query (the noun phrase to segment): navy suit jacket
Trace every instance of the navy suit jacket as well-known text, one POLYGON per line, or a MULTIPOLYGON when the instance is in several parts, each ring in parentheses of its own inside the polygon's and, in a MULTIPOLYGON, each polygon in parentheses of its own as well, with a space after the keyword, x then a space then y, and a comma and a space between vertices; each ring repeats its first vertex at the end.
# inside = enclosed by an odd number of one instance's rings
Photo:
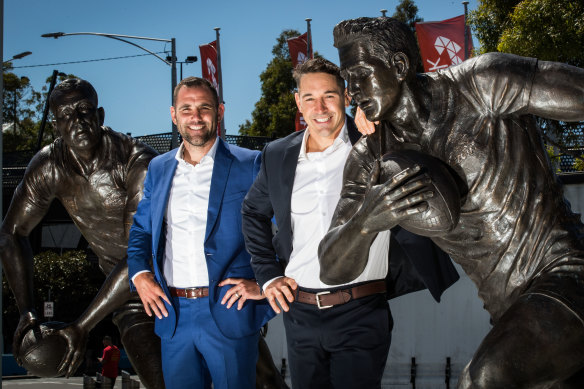
MULTIPOLYGON (((262 154, 262 166, 257 178, 243 202, 243 230, 247 248, 252 257, 252 266, 259 284, 263 287, 264 283, 276 277, 283 276, 285 268, 292 252, 291 199, 296 168, 304 133, 304 130, 267 144, 262 154), (271 219, 274 215, 278 229, 277 233, 272 238, 271 219)), ((390 270, 387 277, 388 297, 392 298, 407 293, 427 288, 435 299, 439 302, 442 292, 460 278, 449 257, 428 238, 419 236, 397 227, 392 230, 390 245, 389 264, 390 270)), ((351 117, 347 117, 347 128, 350 141, 353 145, 361 137, 351 117)))
MULTIPOLYGON (((230 338, 238 338, 250 335, 259 330, 263 324, 275 315, 266 300, 254 301, 247 301, 239 312, 235 306, 228 309, 220 303, 225 293, 233 285, 218 286, 219 282, 230 277, 253 279, 254 275, 250 265, 250 255, 246 252, 241 229, 241 204, 260 167, 260 153, 227 144, 218 138, 210 189, 204 250, 207 261, 209 280, 209 301, 211 313, 222 334, 230 338)), ((172 302, 162 270, 165 241, 165 223, 164 219, 173 178, 178 162, 175 158, 178 148, 153 159, 150 164, 144 183, 144 196, 138 206, 130 232, 128 247, 128 266, 130 280, 138 272, 145 270, 153 271, 156 279, 172 302)), ((169 317, 155 320, 155 331, 163 340, 174 336, 176 325, 176 307, 167 305, 169 317)))

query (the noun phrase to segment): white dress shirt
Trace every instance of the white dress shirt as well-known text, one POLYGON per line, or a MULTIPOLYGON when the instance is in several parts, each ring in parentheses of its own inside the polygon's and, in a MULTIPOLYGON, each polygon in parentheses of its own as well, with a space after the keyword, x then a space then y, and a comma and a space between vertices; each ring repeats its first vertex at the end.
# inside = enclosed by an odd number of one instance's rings
MULTIPOLYGON (((293 250, 288 264, 285 270, 285 275, 296 280, 299 285, 306 288, 321 289, 331 288, 339 285, 328 285, 322 282, 319 277, 320 269, 318 258, 318 245, 328 230, 341 192, 343 181, 343 171, 346 160, 352 147, 348 135, 346 122, 339 135, 329 147, 321 152, 306 152, 306 145, 309 134, 307 129, 303 139, 296 169, 291 200, 291 218, 293 237, 293 250)), ((366 281, 382 279, 386 277, 388 269, 389 231, 379 233, 369 250, 369 260, 363 272, 349 284, 366 281)))
MULTIPOLYGON (((165 247, 163 262, 163 274, 169 287, 185 288, 190 287, 205 287, 209 285, 208 272, 204 249, 204 239, 206 231, 208 205, 213 166, 218 142, 216 139, 213 146, 195 167, 184 160, 184 144, 180 145, 175 157, 178 162, 173 178, 164 220, 166 224, 165 247)), ((132 281, 140 274, 149 271, 140 271, 133 276, 132 281)))

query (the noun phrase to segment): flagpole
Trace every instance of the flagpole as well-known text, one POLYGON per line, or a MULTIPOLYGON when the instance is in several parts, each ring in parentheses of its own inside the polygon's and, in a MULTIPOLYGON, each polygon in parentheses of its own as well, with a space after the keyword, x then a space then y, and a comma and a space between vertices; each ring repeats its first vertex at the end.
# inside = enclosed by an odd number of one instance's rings
MULTIPOLYGON (((221 62, 220 39, 220 32, 219 34, 220 27, 213 28, 216 32, 216 40, 217 60, 217 64, 218 82, 219 86, 218 95, 220 103, 224 103, 223 97, 222 78, 221 62)), ((221 131, 220 135, 223 140, 225 140, 225 117, 224 117, 220 124, 221 131)))
POLYGON ((308 58, 312 59, 313 57, 312 49, 311 30, 311 25, 310 23, 312 19, 310 18, 306 18, 307 26, 307 52, 308 58))
POLYGON ((464 60, 468 59, 469 57, 468 46, 468 33, 467 20, 468 12, 467 7, 469 3, 468 1, 463 1, 462 3, 464 6, 464 48, 465 56, 464 60))

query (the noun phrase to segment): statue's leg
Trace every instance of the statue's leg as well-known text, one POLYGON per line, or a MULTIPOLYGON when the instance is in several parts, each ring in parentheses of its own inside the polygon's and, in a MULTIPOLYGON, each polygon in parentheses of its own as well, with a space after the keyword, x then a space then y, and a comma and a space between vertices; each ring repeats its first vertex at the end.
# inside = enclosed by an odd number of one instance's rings
POLYGON ((145 388, 150 389, 164 389, 164 383, 162 369, 160 345, 160 339, 154 332, 154 319, 145 314, 142 303, 138 300, 131 300, 114 313, 113 320, 120 332, 121 340, 130 361, 145 388))
POLYGON ((272 356, 263 336, 259 336, 259 352, 258 361, 256 365, 256 389, 288 389, 288 387, 274 364, 272 356))
POLYGON ((479 347, 472 360, 460 377, 458 389, 511 388, 523 388, 527 389, 548 388, 571 377, 584 367, 584 323, 581 317, 563 302, 553 296, 531 292, 522 296, 510 307, 487 335, 479 347))

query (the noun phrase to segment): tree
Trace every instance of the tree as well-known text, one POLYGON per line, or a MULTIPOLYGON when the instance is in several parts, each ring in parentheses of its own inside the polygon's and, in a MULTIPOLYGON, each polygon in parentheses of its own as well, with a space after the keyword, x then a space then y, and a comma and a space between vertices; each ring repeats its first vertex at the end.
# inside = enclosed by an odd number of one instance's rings
POLYGON ((392 17, 406 24, 415 32, 415 23, 423 21, 423 18, 419 17, 418 12, 418 8, 415 4, 413 0, 401 0, 399 4, 396 6, 396 10, 392 17))
POLYGON ((533 57, 543 60, 563 62, 576 66, 584 67, 584 2, 577 0, 480 0, 478 9, 470 12, 469 21, 481 44, 481 52, 497 51, 533 57))
POLYGON ((295 117, 297 109, 293 93, 297 85, 292 76, 292 64, 289 54, 287 39, 301 35, 297 30, 284 30, 277 39, 277 43, 272 50, 274 57, 260 76, 262 94, 254 109, 251 122, 248 120, 239 127, 239 134, 252 136, 284 137, 295 130, 295 117))
MULTIPOLYGON (((584 3, 580 0, 480 0, 477 10, 470 12, 469 22, 481 44, 481 53, 496 51, 537 58, 541 60, 561 62, 580 67, 584 66, 584 3)), ((544 138, 547 144, 554 146, 565 154, 578 158, 584 146, 584 123, 562 123, 538 118, 544 131, 544 138)), ((581 162, 576 168, 584 167, 581 162)))
MULTIPOLYGON (((4 85, 3 106, 4 124, 9 127, 3 134, 4 152, 13 152, 33 150, 37 147, 39 131, 45 104, 48 97, 48 93, 51 77, 47 78, 46 83, 39 92, 35 90, 26 76, 19 77, 10 71, 13 67, 9 61, 3 64, 3 79, 4 85)), ((51 120, 47 120, 41 146, 51 143, 58 136, 51 120)), ((72 74, 59 73, 57 83, 67 78, 75 78, 72 74)))
MULTIPOLYGON (((78 318, 90 303, 101 286, 104 277, 98 266, 88 261, 86 252, 81 250, 72 250, 61 254, 51 251, 42 252, 34 256, 34 282, 35 308, 41 318, 43 311, 43 302, 50 300, 54 302, 54 320, 65 322, 71 322, 78 318)), ((3 328, 5 344, 10 346, 12 337, 18 323, 19 315, 15 299, 4 276, 3 281, 3 328)))

